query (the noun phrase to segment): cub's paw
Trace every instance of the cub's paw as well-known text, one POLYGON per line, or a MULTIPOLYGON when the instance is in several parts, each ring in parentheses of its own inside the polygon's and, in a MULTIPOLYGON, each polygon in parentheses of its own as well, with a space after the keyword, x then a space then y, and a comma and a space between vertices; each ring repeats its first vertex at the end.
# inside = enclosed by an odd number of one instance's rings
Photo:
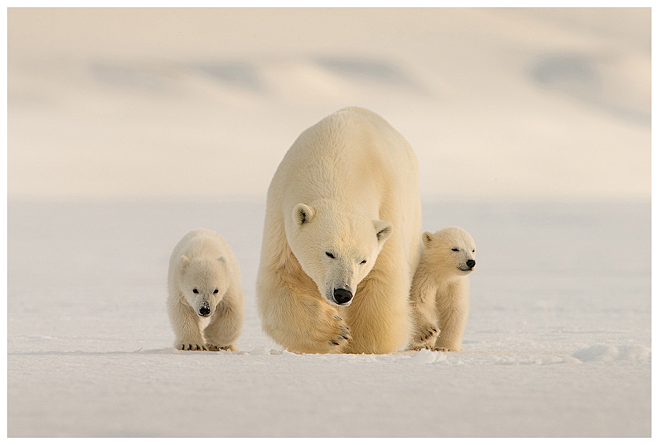
POLYGON ((435 350, 429 345, 410 345, 409 348, 409 350, 418 351, 425 349, 431 350, 435 350))
POLYGON ((194 343, 180 343, 176 345, 176 348, 180 350, 193 351, 202 351, 207 350, 204 345, 202 345, 194 343))
POLYGON ((206 343, 204 346, 206 350, 211 351, 222 351, 227 350, 234 351, 236 350, 234 346, 232 345, 222 346, 218 346, 211 343, 206 343))
POLYGON ((432 348, 434 351, 445 352, 461 352, 463 351, 461 347, 457 345, 448 345, 446 346, 436 346, 432 348))
POLYGON ((417 328, 413 336, 408 349, 415 350, 428 349, 432 349, 435 342, 435 339, 438 335, 440 331, 438 327, 432 324, 427 324, 417 328))

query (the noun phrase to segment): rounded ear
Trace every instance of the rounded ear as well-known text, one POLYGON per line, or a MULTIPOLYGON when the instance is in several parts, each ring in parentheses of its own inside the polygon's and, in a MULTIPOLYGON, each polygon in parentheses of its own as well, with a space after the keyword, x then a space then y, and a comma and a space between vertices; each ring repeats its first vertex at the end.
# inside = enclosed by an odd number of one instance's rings
POLYGON ((189 262, 190 261, 188 257, 184 255, 182 255, 181 258, 181 264, 183 267, 187 266, 187 265, 189 262))
POLYGON ((293 210, 293 221, 298 225, 302 225, 310 222, 314 218, 315 214, 315 210, 307 205, 300 203, 295 206, 293 210))
POLYGON ((381 221, 375 220, 374 225, 376 232, 377 238, 381 246, 392 234, 394 229, 393 224, 387 221, 381 221))
POLYGON ((223 256, 221 256, 216 260, 223 264, 226 264, 226 258, 223 256))
POLYGON ((433 234, 427 231, 422 234, 422 238, 423 242, 426 246, 433 240, 433 234))

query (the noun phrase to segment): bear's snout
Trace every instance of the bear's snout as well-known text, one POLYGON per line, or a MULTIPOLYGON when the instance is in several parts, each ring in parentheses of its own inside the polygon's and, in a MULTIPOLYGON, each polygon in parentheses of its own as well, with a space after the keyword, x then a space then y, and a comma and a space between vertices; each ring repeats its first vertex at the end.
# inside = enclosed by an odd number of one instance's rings
POLYGON ((475 260, 471 259, 470 259, 466 261, 466 264, 468 268, 472 269, 476 264, 475 260))
POLYGON ((203 317, 207 317, 209 316, 211 311, 210 308, 209 303, 205 300, 199 308, 198 311, 199 316, 203 317))
POLYGON ((353 295, 351 291, 347 289, 341 288, 336 288, 338 289, 334 289, 333 297, 337 304, 342 305, 344 305, 351 301, 353 297, 353 295))

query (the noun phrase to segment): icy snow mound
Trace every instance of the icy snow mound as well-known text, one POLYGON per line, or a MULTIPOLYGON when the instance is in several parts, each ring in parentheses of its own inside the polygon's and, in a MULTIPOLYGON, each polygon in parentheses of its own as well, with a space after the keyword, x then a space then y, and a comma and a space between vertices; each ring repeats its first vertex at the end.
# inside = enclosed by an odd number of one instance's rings
POLYGON ((626 345, 614 346, 598 344, 589 347, 583 348, 575 352, 572 356, 584 362, 609 362, 618 360, 639 361, 649 360, 651 355, 651 349, 645 346, 639 345, 626 345))
POLYGON ((413 356, 411 358, 410 362, 418 364, 426 364, 433 363, 437 361, 442 361, 446 360, 446 354, 441 352, 436 351, 432 351, 428 349, 422 349, 417 353, 413 356))

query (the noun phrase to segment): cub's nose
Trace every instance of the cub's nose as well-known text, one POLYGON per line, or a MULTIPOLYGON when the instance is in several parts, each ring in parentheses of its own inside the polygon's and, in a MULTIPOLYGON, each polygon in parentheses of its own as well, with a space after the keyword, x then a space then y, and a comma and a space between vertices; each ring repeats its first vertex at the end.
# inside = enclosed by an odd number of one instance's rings
POLYGON ((210 308, 207 306, 203 306, 199 308, 199 315, 203 317, 206 317, 210 315, 210 308))
POLYGON ((349 302, 353 297, 353 295, 351 291, 346 289, 340 288, 336 289, 334 289, 334 298, 337 304, 342 305, 343 305, 349 302))
POLYGON ((472 269, 476 264, 475 260, 471 259, 470 259, 466 261, 466 265, 470 268, 472 269))

